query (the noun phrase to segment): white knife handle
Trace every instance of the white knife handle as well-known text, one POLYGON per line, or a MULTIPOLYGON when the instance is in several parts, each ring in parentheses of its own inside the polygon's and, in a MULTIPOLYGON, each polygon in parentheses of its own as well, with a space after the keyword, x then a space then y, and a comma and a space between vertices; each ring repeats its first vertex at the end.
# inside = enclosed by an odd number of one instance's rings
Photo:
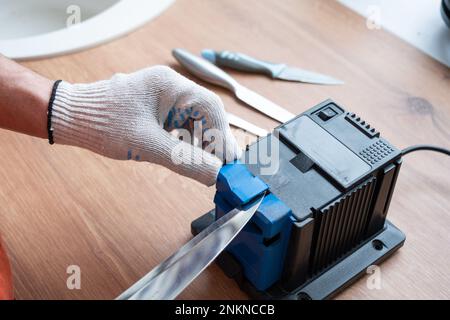
POLYGON ((202 58, 196 56, 183 49, 174 49, 172 53, 176 60, 193 74, 199 78, 210 83, 221 86, 230 90, 234 91, 238 84, 233 78, 219 68, 213 64, 202 58))

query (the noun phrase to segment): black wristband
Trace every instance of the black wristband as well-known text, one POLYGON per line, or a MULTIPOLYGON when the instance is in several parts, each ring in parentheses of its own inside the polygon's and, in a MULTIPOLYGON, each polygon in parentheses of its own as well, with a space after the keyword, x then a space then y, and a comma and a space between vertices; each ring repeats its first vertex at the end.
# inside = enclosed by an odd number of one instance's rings
POLYGON ((56 80, 54 84, 52 90, 48 106, 47 118, 47 122, 48 140, 50 145, 54 144, 53 136, 53 132, 51 122, 52 114, 53 104, 58 86, 62 80, 56 80))

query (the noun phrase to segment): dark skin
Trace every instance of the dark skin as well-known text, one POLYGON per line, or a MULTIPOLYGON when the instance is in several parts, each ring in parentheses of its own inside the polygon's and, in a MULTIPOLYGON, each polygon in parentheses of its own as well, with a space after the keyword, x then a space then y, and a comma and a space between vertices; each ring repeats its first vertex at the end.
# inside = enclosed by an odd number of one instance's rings
POLYGON ((47 112, 49 100, 54 81, 48 79, 0 55, 0 128, 6 129, 41 138, 47 138, 47 112))

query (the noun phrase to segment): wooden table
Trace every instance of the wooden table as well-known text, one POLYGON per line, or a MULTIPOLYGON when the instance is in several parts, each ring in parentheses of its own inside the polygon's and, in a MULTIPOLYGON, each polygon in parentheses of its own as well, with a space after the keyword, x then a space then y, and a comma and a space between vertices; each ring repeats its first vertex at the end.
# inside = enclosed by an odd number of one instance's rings
MULTIPOLYGON (((364 19, 333 1, 265 0, 227 1, 179 0, 164 14, 137 31, 121 39, 93 49, 62 57, 23 63, 28 67, 54 79, 60 78, 73 82, 87 82, 109 77, 116 72, 128 72, 156 64, 176 65, 171 55, 171 48, 183 47, 195 53, 206 47, 237 50, 275 61, 281 61, 323 72, 345 80, 345 86, 319 86, 273 81, 261 76, 233 73, 238 80, 295 113, 299 113, 329 97, 362 116, 399 148, 419 143, 430 143, 450 147, 450 70, 382 30, 368 30, 364 19)), ((50 147, 45 141, 1 130, 0 143, 3 155, 0 159, 0 231, 8 247, 14 272, 15 290, 17 299, 110 299, 115 297, 189 239, 191 221, 211 208, 214 188, 207 188, 155 165, 141 163, 113 161, 83 150, 62 146, 50 147), (67 290, 67 270, 71 264, 81 267, 81 290, 67 290)), ((390 219, 407 234, 407 241, 397 254, 381 265, 382 290, 368 290, 365 277, 337 297, 348 299, 450 298, 450 160, 438 154, 422 152, 408 155, 404 162, 389 213, 390 219)), ((190 299, 241 299, 247 296, 213 264, 180 297, 190 299)), ((225 91, 213 88, 223 99, 229 110, 268 129, 276 124, 239 103, 225 91)))

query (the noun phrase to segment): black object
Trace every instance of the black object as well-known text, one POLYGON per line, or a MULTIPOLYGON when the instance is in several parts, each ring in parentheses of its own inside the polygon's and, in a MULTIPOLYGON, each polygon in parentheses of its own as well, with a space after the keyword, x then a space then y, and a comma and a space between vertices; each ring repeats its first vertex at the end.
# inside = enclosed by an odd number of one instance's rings
POLYGON ((450 29, 450 0, 442 0, 441 11, 442 16, 445 22, 450 29))
MULTIPOLYGON (((347 112, 331 100, 327 100, 275 129, 273 133, 251 145, 241 160, 251 172, 269 185, 269 190, 292 210, 293 221, 288 250, 284 263, 283 275, 275 284, 265 291, 259 291, 246 279, 241 266, 231 253, 224 251, 217 261, 227 275, 236 279, 241 288, 255 298, 264 299, 323 299, 331 297, 364 273, 368 267, 383 260, 404 244, 405 235, 385 219, 401 164, 401 152, 380 136, 379 132, 354 113, 347 112), (250 153, 261 145, 271 146, 272 139, 279 143, 279 158, 273 157, 271 161, 277 161, 278 169, 274 174, 266 175, 261 174, 264 163, 246 164, 250 153)), ((192 233, 196 234, 216 218, 213 210, 191 223, 192 233)))
POLYGON ((324 110, 319 112, 319 117, 324 121, 326 121, 330 119, 336 115, 338 114, 331 108, 325 108, 324 110))
POLYGON ((52 123, 51 124, 52 118, 53 104, 56 96, 56 92, 59 85, 62 81, 63 80, 58 80, 54 82, 51 94, 49 101, 47 115, 47 126, 48 140, 50 145, 54 144, 53 134, 52 123))
POLYGON ((445 155, 450 156, 450 149, 447 149, 443 147, 432 145, 426 144, 422 144, 420 145, 414 145, 406 148, 402 150, 402 156, 406 155, 412 152, 421 151, 431 151, 441 153, 445 155))

